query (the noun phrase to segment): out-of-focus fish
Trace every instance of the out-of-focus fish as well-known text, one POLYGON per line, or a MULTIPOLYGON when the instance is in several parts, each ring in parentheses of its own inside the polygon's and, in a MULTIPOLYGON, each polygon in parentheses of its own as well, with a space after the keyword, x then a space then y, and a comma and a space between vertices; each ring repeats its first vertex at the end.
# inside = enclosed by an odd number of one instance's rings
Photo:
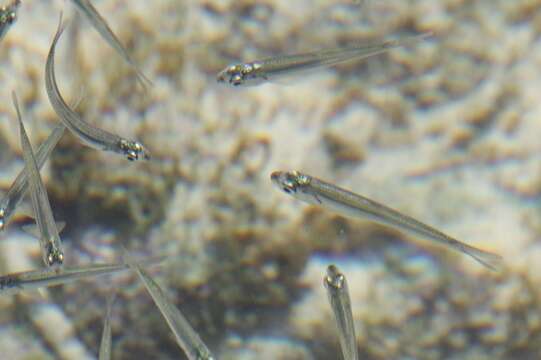
POLYGON ((121 57, 133 68, 137 75, 138 80, 144 88, 145 88, 153 83, 145 76, 119 40, 110 28, 105 20, 94 7, 89 0, 72 0, 73 3, 92 25, 109 45, 114 48, 121 57))
POLYGON ((286 193, 300 200, 336 211, 347 216, 356 217, 370 220, 445 245, 470 256, 491 270, 501 269, 503 265, 502 259, 499 255, 475 248, 451 237, 434 228, 384 205, 311 176, 296 171, 286 172, 276 171, 271 174, 271 181, 279 188, 286 193))
POLYGON ((352 313, 350 297, 346 278, 334 264, 327 267, 327 273, 324 279, 324 285, 327 290, 328 298, 336 320, 339 334, 339 340, 344 360, 358 360, 358 355, 355 331, 352 313))
POLYGON ((114 294, 108 298, 107 303, 106 313, 104 323, 98 358, 100 360, 110 360, 111 358, 112 337, 111 326, 111 317, 112 309, 114 302, 115 298, 114 294))
POLYGON ((415 43, 431 35, 431 33, 425 33, 420 35, 394 40, 371 44, 366 44, 354 47, 315 51, 306 53, 290 55, 285 55, 267 58, 250 62, 230 65, 217 74, 217 81, 220 83, 226 83, 235 86, 253 86, 278 79, 281 77, 316 68, 331 66, 341 63, 353 60, 357 60, 383 53, 395 48, 415 43))
POLYGON ((116 135, 91 125, 85 121, 74 111, 68 106, 62 97, 58 88, 54 68, 55 47, 64 29, 62 22, 62 16, 61 14, 58 28, 50 48, 46 63, 45 78, 47 93, 51 104, 57 114, 66 127, 85 144, 95 149, 119 153, 125 156, 128 160, 132 161, 142 159, 146 160, 150 158, 149 152, 146 149, 140 142, 128 140, 116 135))
POLYGON ((132 270, 136 272, 143 283, 168 324, 176 339, 178 344, 185 353, 189 360, 213 360, 214 358, 212 354, 178 308, 177 308, 169 301, 161 288, 143 268, 138 264, 129 259, 129 255, 125 255, 125 260, 129 265, 132 270))
POLYGON ((20 131, 20 136, 26 170, 28 173, 30 193, 36 222, 40 231, 40 243, 43 260, 46 266, 62 265, 64 258, 61 241, 59 236, 58 231, 52 212, 46 189, 42 181, 37 163, 29 140, 24 127, 17 98, 15 92, 12 92, 12 100, 17 113, 20 131))
MULTIPOLYGON (((55 267, 8 274, 0 277, 0 295, 11 295, 30 290, 61 285, 73 282, 78 280, 92 278, 97 276, 111 274, 129 269, 128 265, 124 263, 114 263, 112 264, 97 264, 67 268, 68 267, 55 267)), ((146 264, 156 264, 164 259, 150 259, 143 261, 137 261, 146 264)))
POLYGON ((17 10, 20 5, 21 1, 19 0, 13 0, 12 3, 6 6, 0 6, 0 41, 4 37, 7 32, 16 21, 17 19, 17 10))

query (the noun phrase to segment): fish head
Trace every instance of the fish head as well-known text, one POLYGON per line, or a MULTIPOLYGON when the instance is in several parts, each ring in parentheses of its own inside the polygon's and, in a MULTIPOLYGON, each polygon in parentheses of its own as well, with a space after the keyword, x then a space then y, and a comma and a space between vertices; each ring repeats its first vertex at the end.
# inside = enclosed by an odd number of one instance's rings
MULTIPOLYGON (((0 9, 0 24, 12 24, 16 21, 17 17, 15 12, 16 8, 8 7, 10 8, 3 7, 1 8, 0 9)), ((18 3, 15 5, 17 6, 20 4, 18 3)))
POLYGON ((119 144, 119 148, 129 161, 133 161, 141 159, 148 160, 150 159, 150 154, 148 150, 139 142, 135 141, 130 141, 122 139, 119 144))
POLYGON ((294 197, 301 200, 306 201, 312 202, 311 197, 307 192, 307 187, 311 181, 310 177, 301 173, 297 171, 283 172, 285 171, 276 171, 271 174, 271 180, 275 186, 285 193, 294 197))
POLYGON ((258 85, 266 80, 264 77, 260 76, 259 71, 261 68, 261 64, 258 62, 252 62, 250 63, 236 64, 230 65, 223 70, 218 73, 217 78, 217 82, 231 85, 235 87, 242 86, 251 86, 258 85))
POLYGON ((327 273, 324 278, 324 286, 329 289, 343 289, 346 285, 346 283, 345 276, 339 272, 338 268, 334 265, 330 265, 327 269, 327 273))
POLYGON ((55 246, 54 246, 52 242, 49 242, 47 246, 47 250, 46 252, 45 259, 44 259, 47 266, 62 265, 64 260, 64 255, 61 249, 60 249, 55 246))

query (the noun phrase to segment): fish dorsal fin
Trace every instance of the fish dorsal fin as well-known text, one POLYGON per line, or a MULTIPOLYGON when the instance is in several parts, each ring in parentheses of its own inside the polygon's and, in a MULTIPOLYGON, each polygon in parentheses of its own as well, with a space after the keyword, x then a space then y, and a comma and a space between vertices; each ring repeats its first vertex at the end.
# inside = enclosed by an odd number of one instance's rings
MULTIPOLYGON (((38 226, 34 223, 35 224, 27 224, 22 226, 22 230, 27 233, 33 236, 34 237, 39 239, 41 236, 38 226)), ((56 221, 56 225, 58 230, 58 233, 61 233, 64 228, 65 228, 66 222, 62 221, 56 221)))

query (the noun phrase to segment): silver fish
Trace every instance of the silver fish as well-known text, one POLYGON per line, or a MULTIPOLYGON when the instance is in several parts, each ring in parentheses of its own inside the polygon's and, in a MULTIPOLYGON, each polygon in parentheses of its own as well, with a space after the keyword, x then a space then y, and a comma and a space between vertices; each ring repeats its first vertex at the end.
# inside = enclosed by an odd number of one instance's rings
POLYGON ((161 288, 142 267, 125 256, 125 260, 129 265, 132 270, 136 272, 143 283, 168 324, 176 339, 178 344, 185 353, 189 360, 213 360, 214 358, 212 354, 178 308, 177 308, 169 301, 161 288))
MULTIPOLYGON (((49 287, 67 284, 81 279, 85 279, 103 275, 111 274, 122 271, 129 270, 129 266, 124 263, 114 263, 112 264, 105 264, 81 266, 68 268, 66 267, 54 267, 15 273, 0 276, 0 295, 10 295, 17 294, 21 292, 45 287, 49 287)), ((156 260, 147 260, 143 263, 156 263, 156 260)))
POLYGON ((111 317, 112 309, 114 302, 115 298, 114 294, 108 298, 107 303, 106 312, 103 329, 99 352, 98 360, 110 360, 111 358, 112 339, 111 324, 111 317))
MULTIPOLYGON (((14 181, 6 194, 0 201, 0 231, 4 230, 24 196, 28 188, 28 182, 29 174, 26 167, 24 167, 14 181)), ((64 133, 65 127, 63 124, 58 124, 53 130, 49 136, 40 146, 36 154, 36 160, 39 171, 54 149, 64 133)))
POLYGON ((354 324, 348 287, 346 278, 334 264, 327 267, 327 273, 324 279, 324 285, 327 290, 328 298, 336 320, 339 334, 339 340, 344 360, 358 360, 358 354, 354 324))
POLYGON ((46 63, 45 78, 47 93, 51 104, 57 114, 65 126, 85 144, 95 149, 119 153, 125 156, 128 160, 132 161, 142 159, 148 160, 150 157, 149 153, 142 144, 136 141, 127 140, 116 135, 91 125, 85 121, 74 111, 68 106, 62 97, 58 88, 54 68, 54 60, 56 44, 64 29, 61 15, 57 31, 50 48, 46 63))
POLYGON ((250 62, 230 65, 218 73, 217 80, 220 83, 226 83, 233 86, 255 86, 286 76, 300 72, 321 67, 326 67, 353 60, 357 60, 383 53, 395 48, 415 43, 433 34, 425 33, 420 35, 405 38, 398 40, 394 40, 371 44, 366 44, 354 47, 315 51, 306 53, 290 55, 285 55, 267 58, 250 62))
POLYGON ((362 196, 297 171, 287 172, 276 171, 271 174, 271 180, 276 186, 286 193, 300 200, 327 208, 352 217, 367 219, 447 246, 470 256, 483 265, 492 270, 500 269, 503 265, 501 256, 473 247, 451 237, 434 228, 384 205, 362 196))
POLYGON ((94 7, 89 0, 71 0, 74 4, 92 25, 95 29, 106 41, 110 46, 114 48, 121 57, 133 68, 137 75, 138 80, 144 88, 145 88, 153 83, 144 75, 128 52, 110 28, 105 20, 94 7))
POLYGON ((12 3, 6 6, 0 6, 0 40, 5 36, 7 32, 16 21, 17 19, 17 10, 21 3, 20 0, 14 0, 12 3))
POLYGON ((46 189, 42 181, 37 163, 29 140, 24 127, 17 98, 15 92, 12 92, 12 98, 14 106, 16 110, 20 129, 20 135, 26 171, 28 172, 30 192, 35 219, 41 234, 40 238, 41 249, 43 260, 46 266, 62 265, 64 258, 61 242, 51 208, 46 189))

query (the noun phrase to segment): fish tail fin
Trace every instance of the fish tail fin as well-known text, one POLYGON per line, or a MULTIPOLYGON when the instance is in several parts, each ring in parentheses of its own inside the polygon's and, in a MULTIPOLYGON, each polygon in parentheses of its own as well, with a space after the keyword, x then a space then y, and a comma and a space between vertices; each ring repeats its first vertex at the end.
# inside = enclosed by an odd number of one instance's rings
POLYGON ((470 256, 478 262, 493 271, 501 271, 504 269, 504 265, 502 256, 494 253, 479 249, 464 243, 462 248, 463 252, 470 256))
POLYGON ((388 48, 392 48, 408 46, 414 45, 424 40, 429 37, 433 37, 434 33, 435 32, 429 31, 417 35, 409 36, 394 40, 390 40, 386 42, 385 47, 388 48))
POLYGON ((135 65, 133 65, 134 70, 136 74, 137 80, 145 92, 147 92, 149 88, 154 86, 153 82, 135 65))

